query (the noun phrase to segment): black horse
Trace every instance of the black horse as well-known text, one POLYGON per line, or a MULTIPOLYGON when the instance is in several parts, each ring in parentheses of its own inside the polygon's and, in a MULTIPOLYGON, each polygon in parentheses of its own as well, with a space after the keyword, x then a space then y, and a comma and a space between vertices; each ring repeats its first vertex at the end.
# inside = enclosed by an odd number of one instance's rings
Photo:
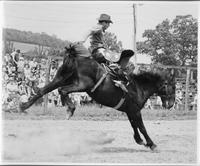
MULTIPOLYGON (((76 50, 76 47, 73 45, 66 48, 62 53, 64 57, 63 64, 58 70, 56 75, 52 82, 37 91, 37 95, 36 95, 26 103, 20 103, 20 109, 22 112, 26 109, 30 107, 35 101, 47 93, 57 88, 58 88, 61 95, 62 102, 66 105, 68 105, 68 109, 67 111, 72 117, 75 107, 69 98, 67 94, 74 92, 86 92, 97 102, 103 105, 107 106, 112 107, 127 114, 129 120, 134 131, 134 138, 137 143, 151 148, 152 150, 156 148, 156 146, 148 135, 142 120, 141 111, 144 105, 147 100, 152 94, 157 93, 161 97, 164 107, 169 109, 173 106, 175 99, 175 87, 174 74, 165 71, 154 73, 145 72, 142 74, 134 75, 136 74, 129 74, 129 84, 127 85, 128 93, 126 93, 120 88, 116 86, 113 80, 112 76, 105 68, 90 57, 79 56, 79 54, 76 50), (141 132, 146 140, 146 145, 143 141, 140 136, 139 131, 141 132)), ((122 53, 126 54, 126 50, 122 53)), ((130 49, 127 53, 130 53, 130 49)))

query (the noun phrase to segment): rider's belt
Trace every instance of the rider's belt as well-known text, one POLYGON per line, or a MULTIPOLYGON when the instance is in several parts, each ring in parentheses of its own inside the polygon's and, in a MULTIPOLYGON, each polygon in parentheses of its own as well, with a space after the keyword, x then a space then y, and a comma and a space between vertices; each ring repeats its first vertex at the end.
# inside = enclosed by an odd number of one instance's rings
POLYGON ((96 52, 97 50, 101 48, 106 48, 102 46, 100 47, 92 48, 92 54, 96 52))

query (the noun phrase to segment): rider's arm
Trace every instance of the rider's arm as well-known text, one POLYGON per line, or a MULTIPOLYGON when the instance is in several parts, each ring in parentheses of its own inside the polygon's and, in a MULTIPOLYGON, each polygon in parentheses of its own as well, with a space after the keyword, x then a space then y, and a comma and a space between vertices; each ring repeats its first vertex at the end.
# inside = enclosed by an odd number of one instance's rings
POLYGON ((83 40, 80 42, 85 43, 92 33, 91 29, 90 31, 89 31, 83 36, 83 40))
POLYGON ((80 42, 85 43, 86 42, 88 38, 96 32, 100 30, 102 30, 102 26, 101 25, 97 25, 93 27, 83 36, 83 40, 80 42))

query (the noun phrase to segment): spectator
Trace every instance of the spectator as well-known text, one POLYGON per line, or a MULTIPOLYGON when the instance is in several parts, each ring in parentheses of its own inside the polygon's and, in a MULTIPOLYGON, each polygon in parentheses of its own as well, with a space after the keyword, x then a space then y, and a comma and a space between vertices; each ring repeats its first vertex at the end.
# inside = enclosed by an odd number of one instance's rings
POLYGON ((20 54, 20 50, 18 49, 12 53, 11 54, 13 65, 17 67, 17 64, 19 60, 20 54))
POLYGON ((17 62, 18 73, 18 77, 23 78, 24 78, 24 58, 22 57, 20 57, 18 63, 17 62))
POLYGON ((192 102, 191 103, 191 110, 194 110, 192 111, 197 110, 197 102, 198 100, 197 93, 196 93, 192 102))
POLYGON ((45 86, 45 77, 40 77, 37 85, 38 88, 41 88, 45 86))
POLYGON ((6 66, 10 64, 12 62, 12 58, 10 54, 7 53, 4 57, 4 61, 6 66))
POLYGON ((55 76, 57 71, 56 67, 52 67, 50 71, 50 81, 52 81, 54 77, 55 76))
POLYGON ((29 65, 31 69, 34 68, 36 68, 37 64, 35 57, 34 59, 33 57, 33 60, 29 62, 29 65))
POLYGON ((41 65, 39 64, 37 64, 35 73, 36 75, 40 75, 40 71, 43 69, 41 69, 41 65))
POLYGON ((8 75, 10 79, 12 77, 15 81, 17 78, 17 70, 15 66, 9 65, 8 70, 8 75))
POLYGON ((19 92, 20 95, 25 93, 26 95, 27 93, 27 86, 25 80, 22 80, 21 84, 18 86, 19 92))
POLYGON ((176 98, 181 101, 183 98, 183 94, 181 90, 177 90, 176 93, 176 98))
POLYGON ((157 106, 162 107, 162 101, 159 95, 158 97, 157 95, 156 100, 156 105, 159 105, 157 106))
POLYGON ((27 102, 29 98, 27 94, 26 93, 22 93, 20 96, 20 101, 23 102, 27 102))
POLYGON ((145 108, 150 109, 152 110, 152 106, 151 101, 149 98, 146 103, 145 108))
POLYGON ((25 64, 24 67, 24 72, 25 78, 26 78, 30 77, 31 73, 30 67, 29 64, 25 64))
POLYGON ((18 86, 16 82, 12 76, 10 79, 9 77, 9 81, 6 87, 9 94, 14 94, 18 93, 18 86))

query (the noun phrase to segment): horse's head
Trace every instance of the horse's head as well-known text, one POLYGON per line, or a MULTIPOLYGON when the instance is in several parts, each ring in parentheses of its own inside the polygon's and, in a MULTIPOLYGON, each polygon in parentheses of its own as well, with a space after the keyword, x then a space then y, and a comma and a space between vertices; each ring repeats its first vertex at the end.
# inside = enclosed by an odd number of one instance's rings
POLYGON ((157 93, 161 98, 163 107, 169 109, 174 105, 175 99, 175 76, 174 72, 169 72, 171 73, 164 72, 161 76, 161 80, 160 80, 158 85, 157 86, 158 90, 157 93))

